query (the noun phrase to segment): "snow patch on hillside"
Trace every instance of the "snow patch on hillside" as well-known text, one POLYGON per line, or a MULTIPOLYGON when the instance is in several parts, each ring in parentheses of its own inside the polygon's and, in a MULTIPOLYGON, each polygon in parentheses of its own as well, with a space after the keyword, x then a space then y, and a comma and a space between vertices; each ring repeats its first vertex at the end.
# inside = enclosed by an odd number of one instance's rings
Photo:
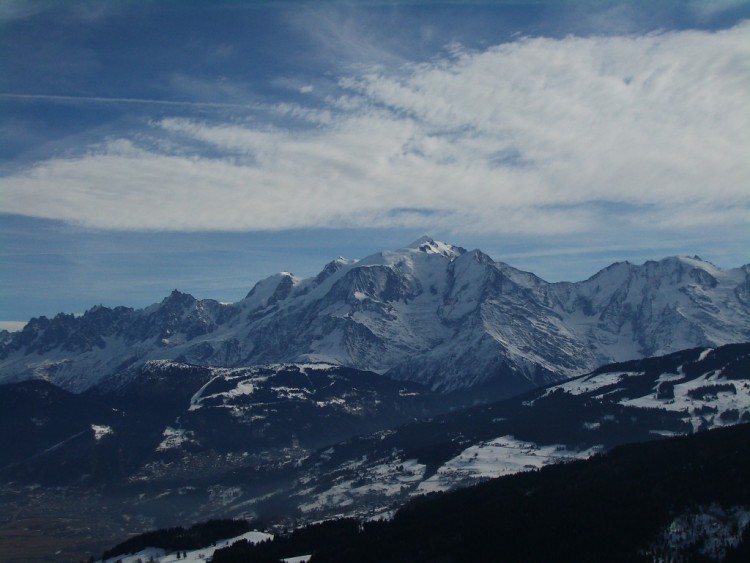
MULTIPOLYGON (((674 383, 671 392, 666 393, 661 385, 654 387, 654 393, 640 397, 619 401, 624 406, 656 409, 685 413, 685 417, 693 426, 694 431, 737 423, 740 418, 750 413, 750 379, 738 379, 728 380, 722 377, 721 372, 712 372, 683 383, 674 383)), ((667 382, 674 377, 671 373, 658 379, 667 382)))
POLYGON ((479 481, 516 473, 538 469, 546 465, 577 459, 585 459, 598 452, 600 448, 596 447, 583 451, 571 451, 560 445, 539 445, 518 440, 511 436, 504 436, 468 448, 439 468, 436 474, 419 484, 415 493, 420 494, 450 490, 479 481))
POLYGON ((273 539, 273 535, 268 533, 256 531, 251 531, 236 537, 219 540, 216 545, 190 551, 186 551, 186 555, 182 557, 183 551, 179 551, 180 555, 178 559, 177 551, 168 553, 163 549, 150 547, 131 555, 122 554, 101 561, 101 563, 114 563, 118 561, 122 563, 133 563, 154 561, 160 563, 205 563, 210 560, 216 550, 226 547, 240 540, 245 540, 254 544, 273 539))
POLYGON ((183 429, 178 429, 167 426, 163 433, 163 439, 157 447, 155 451, 166 451, 170 449, 178 448, 182 446, 182 444, 191 442, 193 434, 192 432, 188 432, 183 429))
POLYGON ((618 384, 628 377, 637 376, 642 378, 643 373, 633 372, 611 372, 588 376, 580 377, 555 386, 551 388, 543 395, 540 398, 548 396, 549 394, 560 390, 573 395, 579 395, 596 391, 604 387, 618 384))
MULTIPOLYGON (((300 509, 305 513, 326 508, 348 507, 370 496, 387 497, 393 497, 401 493, 403 487, 411 488, 424 478, 426 466, 414 459, 402 460, 397 458, 364 469, 354 479, 339 479, 331 488, 312 496, 310 502, 301 505, 300 509)), ((301 492, 308 493, 312 491, 307 490, 301 492)))
POLYGON ((114 433, 113 429, 109 426, 105 425, 100 425, 92 424, 91 427, 94 432, 95 437, 96 441, 100 441, 102 439, 106 436, 114 433))

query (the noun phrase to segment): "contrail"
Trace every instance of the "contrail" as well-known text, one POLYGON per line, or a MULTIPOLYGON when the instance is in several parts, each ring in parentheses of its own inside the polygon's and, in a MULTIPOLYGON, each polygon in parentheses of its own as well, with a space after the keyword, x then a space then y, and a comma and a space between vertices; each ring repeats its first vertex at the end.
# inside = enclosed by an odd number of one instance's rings
POLYGON ((82 96, 54 95, 34 94, 22 94, 0 93, 0 98, 33 101, 37 100, 42 101, 79 102, 107 103, 157 105, 188 107, 224 108, 245 109, 262 109, 261 105, 231 103, 211 102, 195 102, 152 99, 128 98, 117 98, 82 96))

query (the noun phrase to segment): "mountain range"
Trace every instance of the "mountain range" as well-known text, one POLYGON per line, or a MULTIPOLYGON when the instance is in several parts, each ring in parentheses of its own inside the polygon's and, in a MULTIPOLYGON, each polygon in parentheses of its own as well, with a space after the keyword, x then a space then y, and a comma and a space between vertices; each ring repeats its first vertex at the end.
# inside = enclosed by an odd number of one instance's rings
POLYGON ((598 455, 622 444, 655 440, 750 422, 750 265, 724 271, 697 257, 673 257, 638 265, 618 262, 582 282, 548 282, 484 255, 424 237, 404 249, 378 253, 357 261, 340 258, 329 263, 317 276, 302 280, 285 271, 260 281, 237 303, 200 300, 176 290, 161 302, 142 309, 96 306, 80 315, 32 318, 20 333, 0 332, 0 498, 6 517, 0 521, 0 543, 13 561, 34 561, 58 549, 68 560, 82 549, 102 549, 133 533, 211 518, 263 518, 275 531, 336 517, 389 518, 398 508, 425 494, 441 493, 497 477, 598 455), (34 554, 24 539, 14 548, 15 538, 33 538, 34 554))
POLYGON ((477 249, 470 251, 425 237, 400 250, 381 252, 357 261, 340 258, 327 264, 317 276, 302 280, 285 271, 258 282, 240 302, 225 304, 175 291, 161 302, 144 309, 96 306, 79 316, 67 314, 31 319, 21 332, 0 334, 0 382, 43 379, 76 393, 101 385, 113 387, 135 377, 146 361, 163 360, 213 367, 233 368, 271 364, 323 362, 387 375, 391 379, 416 382, 442 393, 467 392, 483 399, 500 398, 582 374, 608 363, 663 354, 697 346, 714 346, 750 340, 750 265, 724 271, 697 257, 673 257, 638 265, 617 262, 584 281, 549 283, 532 274, 495 261, 477 249))

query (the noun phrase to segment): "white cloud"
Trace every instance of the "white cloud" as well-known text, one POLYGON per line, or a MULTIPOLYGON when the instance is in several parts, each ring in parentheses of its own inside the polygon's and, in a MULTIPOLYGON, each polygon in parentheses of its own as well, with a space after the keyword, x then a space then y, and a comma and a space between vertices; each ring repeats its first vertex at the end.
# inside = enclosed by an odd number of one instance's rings
POLYGON ((593 233, 605 229, 683 229, 698 225, 730 228, 748 224, 750 200, 747 184, 750 174, 750 47, 747 24, 715 33, 693 31, 607 38, 524 39, 478 52, 456 51, 452 58, 386 71, 381 66, 340 80, 343 95, 321 108, 279 104, 271 115, 304 122, 306 127, 237 125, 182 119, 163 119, 154 123, 154 133, 163 133, 178 150, 166 151, 137 143, 125 135, 78 158, 55 158, 3 179, 1 207, 6 212, 61 219, 99 228, 191 230, 271 230, 308 227, 401 226, 457 232, 535 234, 593 233))

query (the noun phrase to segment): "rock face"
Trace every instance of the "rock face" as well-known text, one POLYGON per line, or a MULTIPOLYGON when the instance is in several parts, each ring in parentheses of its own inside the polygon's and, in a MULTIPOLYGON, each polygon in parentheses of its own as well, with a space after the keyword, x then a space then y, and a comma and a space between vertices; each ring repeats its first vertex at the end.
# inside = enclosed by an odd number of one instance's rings
POLYGON ((23 331, 0 340, 0 382, 42 378, 78 393, 114 377, 118 381, 149 360, 168 360, 214 367, 238 367, 276 363, 325 362, 385 374, 396 379, 415 381, 442 392, 479 390, 493 397, 501 397, 590 371, 605 363, 639 358, 696 346, 713 346, 750 340, 750 265, 725 272, 698 258, 675 257, 639 265, 618 262, 581 283, 551 283, 493 260, 486 254, 423 238, 404 249, 376 254, 358 261, 339 259, 327 264, 317 277, 301 280, 284 271, 259 282, 239 303, 223 304, 174 291, 168 298, 145 309, 95 307, 79 317, 63 314, 32 319, 23 331))

